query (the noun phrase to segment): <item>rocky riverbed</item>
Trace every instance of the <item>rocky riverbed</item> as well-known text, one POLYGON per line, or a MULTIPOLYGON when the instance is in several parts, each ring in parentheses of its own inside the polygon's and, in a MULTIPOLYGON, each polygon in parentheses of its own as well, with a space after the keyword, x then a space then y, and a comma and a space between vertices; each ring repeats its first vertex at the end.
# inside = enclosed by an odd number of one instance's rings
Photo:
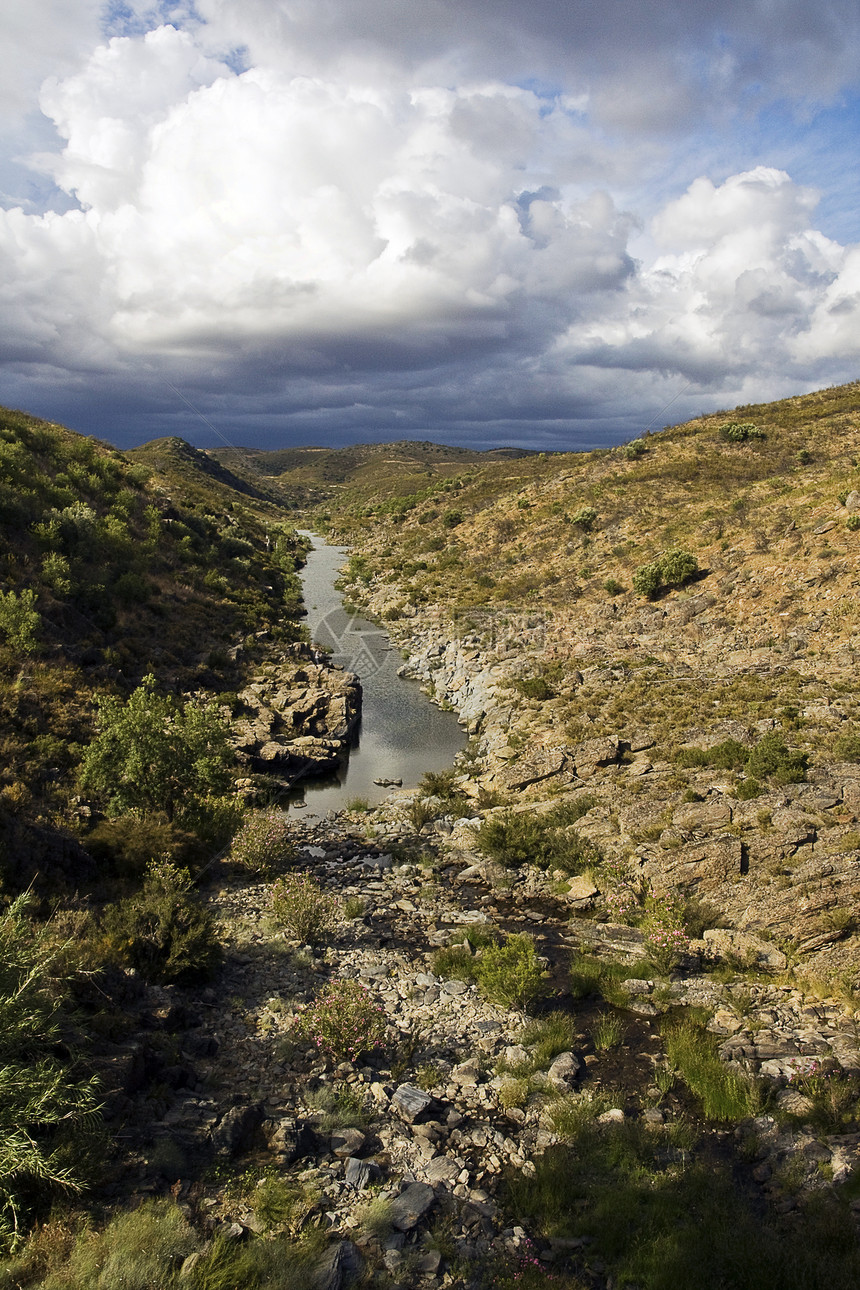
MULTIPOLYGON (((664 1060, 659 1017, 679 1004, 706 1008, 726 1062, 762 1077, 773 1108, 716 1136, 745 1153, 748 1182, 790 1209, 804 1193, 843 1180, 860 1162, 860 1134, 826 1135, 803 1123, 805 1104, 791 1080, 813 1062, 833 1071, 860 1071, 856 1015, 834 1002, 813 1001, 773 976, 775 962, 750 975, 712 972, 732 940, 702 939, 671 978, 641 980, 634 968, 643 951, 637 930, 597 921, 581 895, 559 894, 557 877, 529 867, 508 873, 504 887, 468 844, 477 820, 435 818, 416 836, 406 817, 410 795, 395 794, 374 813, 296 824, 299 863, 351 905, 332 942, 317 952, 290 943, 270 913, 269 885, 224 871, 208 894, 223 927, 225 958, 216 983, 204 990, 144 989, 133 1004, 140 1034, 106 1059, 116 1087, 110 1108, 126 1160, 114 1190, 127 1191, 129 1159, 137 1193, 171 1190, 199 1223, 236 1239, 263 1227, 250 1190, 230 1184, 238 1171, 261 1181, 272 1173, 293 1180, 306 1200, 297 1227, 320 1227, 330 1238, 320 1284, 344 1287, 368 1269, 386 1273, 392 1286, 468 1286, 471 1273, 499 1257, 513 1270, 528 1255, 549 1268, 573 1267, 595 1287, 609 1286, 599 1264, 589 1262, 587 1241, 548 1242, 516 1221, 506 1203, 506 1177, 533 1172, 538 1155, 558 1140, 547 1112, 554 1098, 599 1099, 599 1123, 638 1120, 670 1147, 676 1128, 697 1116, 695 1102, 678 1086, 662 1094, 654 1079, 664 1060), (541 1008, 566 1012, 573 1018, 575 1042, 534 1075, 526 1097, 512 1100, 505 1071, 533 1055, 522 1041, 526 1016, 488 1003, 469 980, 448 979, 432 970, 435 950, 462 940, 470 927, 491 922, 507 931, 529 930, 545 960, 552 992, 541 1008), (333 1066, 290 1035, 300 1009, 332 978, 359 979, 384 1010, 390 1040, 379 1055, 333 1066), (609 1050, 595 1042, 596 1024, 606 1007, 595 997, 575 1001, 567 991, 569 960, 584 945, 591 953, 631 962, 619 1009, 624 1039, 609 1050)), ((714 1150, 713 1129, 694 1150, 714 1150)), ((747 953, 769 946, 752 938, 747 953)))

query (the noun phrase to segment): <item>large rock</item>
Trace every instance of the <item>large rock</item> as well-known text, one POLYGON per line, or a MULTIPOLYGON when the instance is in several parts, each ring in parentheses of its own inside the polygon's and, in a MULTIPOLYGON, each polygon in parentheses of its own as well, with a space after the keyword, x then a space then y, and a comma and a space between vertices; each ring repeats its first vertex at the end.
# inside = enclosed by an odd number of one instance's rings
POLYGON ((393 1227, 402 1232, 407 1232, 412 1230, 433 1205, 435 1198, 434 1190, 430 1185, 419 1182, 413 1182, 391 1203, 390 1218, 393 1227))
POLYGON ((404 1083, 397 1088, 392 1096, 391 1103, 403 1120, 409 1123, 414 1123, 430 1106, 433 1098, 423 1090, 416 1086, 404 1083))

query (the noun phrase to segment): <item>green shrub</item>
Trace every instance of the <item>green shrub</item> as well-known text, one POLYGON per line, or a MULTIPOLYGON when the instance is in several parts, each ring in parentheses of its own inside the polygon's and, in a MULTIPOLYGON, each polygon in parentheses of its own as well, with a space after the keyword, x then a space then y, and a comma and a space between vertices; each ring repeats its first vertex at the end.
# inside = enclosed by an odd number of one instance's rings
POLYGON ((318 945, 330 937, 338 924, 338 901, 334 894, 323 889, 310 873, 290 873, 278 879, 271 889, 271 904, 274 915, 284 926, 292 937, 303 944, 318 945))
POLYGON ((445 512, 442 517, 442 522, 445 527, 451 529, 460 525, 463 520, 463 515, 460 510, 452 509, 445 512))
POLYGON ((857 513, 850 515, 846 522, 846 528, 850 531, 857 531, 860 527, 860 514, 857 513))
POLYGON ((652 959, 662 971, 669 972, 689 949, 690 941, 684 922, 683 909, 669 897, 657 898, 650 896, 645 900, 645 913, 642 923, 646 946, 652 959))
POLYGON ((726 442, 739 443, 751 440, 765 440, 766 434, 752 423, 744 423, 730 422, 720 426, 719 435, 726 442))
POLYGON ((230 783, 230 768, 235 759, 229 740, 229 725, 217 708, 189 701, 181 705, 173 696, 157 694, 154 675, 149 674, 125 703, 111 695, 99 699, 98 735, 89 746, 82 762, 81 785, 105 797, 113 814, 137 810, 144 814, 163 811, 168 819, 196 823, 206 808, 209 795, 223 793, 230 783))
POLYGON ((750 753, 746 765, 747 772, 756 779, 770 778, 777 785, 803 781, 806 776, 807 754, 798 750, 789 750, 778 733, 772 732, 763 737, 750 753))
POLYGON ((594 507, 586 506, 579 509, 576 513, 571 516, 570 522, 574 525, 587 532, 593 529, 598 519, 598 513, 594 507))
POLYGON ((164 861, 153 861, 148 865, 142 889, 138 893, 105 910, 102 921, 105 955, 140 972, 147 981, 160 984, 193 982, 209 975, 221 957, 213 915, 194 895, 192 879, 188 870, 164 861))
POLYGON ((27 896, 20 896, 0 915, 0 1244, 16 1244, 29 1211, 42 1207, 59 1191, 81 1191, 80 1155, 75 1148, 76 1139, 97 1117, 96 1084, 68 1056, 61 1058, 61 996, 54 976, 60 948, 51 945, 51 928, 38 928, 27 918, 27 896))
POLYGON ((750 750, 735 739, 729 739, 706 749, 696 747, 680 748, 675 753, 674 760, 683 767, 712 767, 722 769, 738 769, 746 764, 750 750))
POLYGON ((624 585, 615 579, 610 577, 604 581, 603 586, 605 591, 612 596, 617 596, 623 594, 625 590, 624 585))
POLYGON ((539 701, 545 701, 553 697, 554 691, 544 678, 537 676, 518 679, 515 683, 515 688, 523 697, 539 701))
POLYGON ((698 562, 693 554, 680 549, 672 549, 662 554, 657 560, 639 567, 633 574, 633 588, 639 594, 651 599, 664 587, 676 587, 685 584, 698 572, 698 562))
POLYGON ((476 835, 476 846, 483 853, 498 863, 509 867, 530 863, 542 868, 556 868, 572 874, 601 861, 601 854, 597 846, 569 829, 569 825, 586 812, 575 803, 561 805, 545 815, 510 811, 484 819, 476 835))
POLYGON ((477 962, 472 952, 466 947, 461 944, 441 948, 434 953, 432 961, 432 969, 434 974, 443 978, 469 981, 477 979, 477 962))
POLYGON ((638 594, 650 599, 656 596, 662 585, 662 576, 659 562, 652 562, 641 566, 635 570, 632 580, 633 589, 638 594))
POLYGON ((267 876, 295 862, 296 853, 288 818, 285 812, 274 810, 259 810, 248 813, 231 844, 230 858, 233 864, 250 873, 267 876))
POLYGON ((545 993, 545 974, 538 961, 534 939, 527 932, 509 936, 502 945, 487 947, 479 958, 476 971, 479 988, 490 1001, 503 1006, 528 1011, 534 1002, 545 993))
POLYGON ((356 980, 334 980, 327 985, 322 992, 300 1015, 294 1023, 293 1030, 296 1036, 314 1044, 321 1053, 336 1060, 357 1058, 360 1053, 380 1047, 384 1041, 387 1028, 383 1008, 375 1003, 367 988, 356 980))
POLYGON ((25 589, 18 596, 14 591, 4 592, 0 591, 0 628, 5 634, 10 646, 26 655, 34 654, 39 649, 39 640, 42 630, 42 617, 35 608, 36 596, 32 589, 25 589))

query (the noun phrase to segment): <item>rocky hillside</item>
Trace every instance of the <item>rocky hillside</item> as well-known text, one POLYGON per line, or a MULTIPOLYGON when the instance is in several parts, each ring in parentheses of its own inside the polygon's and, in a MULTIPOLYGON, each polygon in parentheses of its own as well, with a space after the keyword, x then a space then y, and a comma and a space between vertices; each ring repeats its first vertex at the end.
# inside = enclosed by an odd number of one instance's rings
POLYGON ((732 926, 771 938, 808 973, 853 987, 860 971, 854 914, 860 889, 860 728, 856 692, 860 612, 857 559, 860 549, 860 386, 854 385, 777 403, 702 418, 612 450, 482 467, 447 491, 392 513, 370 505, 338 518, 337 533, 361 551, 350 566, 348 594, 386 622, 410 656, 408 668, 469 721, 483 769, 479 785, 535 804, 586 785, 596 804, 578 827, 609 854, 633 865, 655 890, 709 901, 732 926), (668 557, 669 584, 660 585, 659 570, 668 557), (672 586, 672 561, 681 572, 672 586))

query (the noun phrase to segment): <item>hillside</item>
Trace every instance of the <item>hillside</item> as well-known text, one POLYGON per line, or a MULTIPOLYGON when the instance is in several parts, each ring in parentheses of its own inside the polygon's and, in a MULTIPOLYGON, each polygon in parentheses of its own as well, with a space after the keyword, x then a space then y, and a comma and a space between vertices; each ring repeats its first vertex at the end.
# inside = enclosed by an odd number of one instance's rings
POLYGON ((444 700, 463 708, 463 680, 475 675, 492 690, 468 708, 487 788, 525 791, 536 803, 586 782, 601 804, 583 826, 620 860, 633 861, 657 888, 713 901, 734 925, 775 938, 810 971, 852 988, 860 982, 860 944, 856 932, 860 732, 855 676, 860 648, 860 386, 853 385, 776 403, 705 417, 612 450, 483 466, 419 502, 368 499, 332 522, 339 539, 356 548, 347 578, 348 595, 385 621, 411 658, 411 666, 444 700), (648 586, 646 574, 672 552, 681 585, 648 586), (750 756, 766 737, 777 760, 750 756), (709 748, 735 743, 709 759, 709 748))
POLYGON ((477 453, 425 443, 206 453, 169 438, 127 453, 15 412, 0 413, 0 1023, 0 1289, 85 1290, 116 1284, 194 1289, 471 1290, 669 1288, 852 1290, 860 1277, 860 717, 856 679, 860 650, 860 384, 696 419, 610 450, 576 454, 477 453), (303 640, 297 571, 306 549, 294 521, 350 546, 344 594, 386 625, 410 675, 461 718, 471 738, 452 766, 371 806, 360 800, 321 819, 279 810, 283 788, 298 775, 336 765, 359 719, 360 685, 303 640))

